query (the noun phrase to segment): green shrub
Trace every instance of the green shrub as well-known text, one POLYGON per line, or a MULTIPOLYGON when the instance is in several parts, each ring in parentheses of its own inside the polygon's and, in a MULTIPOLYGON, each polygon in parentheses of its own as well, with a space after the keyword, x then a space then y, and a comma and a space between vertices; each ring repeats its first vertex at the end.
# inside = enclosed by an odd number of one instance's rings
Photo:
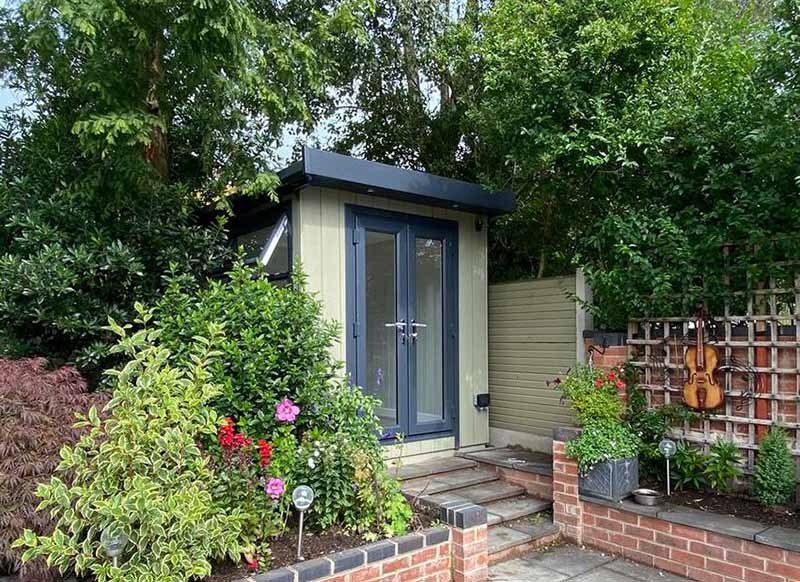
POLYGON ((734 443, 723 440, 719 440, 710 446, 709 454, 705 459, 705 467, 703 473, 709 486, 713 491, 720 492, 730 492, 734 479, 740 476, 742 472, 738 465, 742 460, 734 443))
POLYGON ((694 490, 700 490, 703 486, 705 482, 705 478, 704 474, 706 465, 705 457, 700 451, 681 441, 677 446, 676 451, 671 464, 675 488, 681 490, 685 489, 694 490))
POLYGON ((309 512, 310 522, 325 528, 337 523, 364 533, 377 530, 388 536, 398 535, 406 530, 411 514, 410 507, 401 493, 397 481, 389 477, 381 445, 376 436, 382 430, 373 409, 380 404, 377 399, 364 395, 359 388, 343 384, 334 384, 317 411, 322 421, 319 427, 306 432, 298 452, 296 480, 311 485, 318 494, 317 500, 309 512))
POLYGON ((179 362, 188 359, 193 336, 207 336, 210 327, 221 324, 225 332, 214 340, 214 348, 222 354, 208 366, 212 381, 220 386, 222 391, 213 401, 213 405, 221 415, 233 417, 241 431, 252 437, 268 437, 279 425, 275 417, 275 406, 287 396, 302 409, 296 425, 302 430, 316 424, 311 414, 323 399, 326 389, 338 371, 329 349, 338 338, 338 326, 323 319, 321 307, 313 295, 305 290, 302 276, 295 276, 291 286, 277 287, 255 271, 239 264, 229 273, 226 280, 212 282, 204 289, 187 276, 172 278, 162 301, 155 308, 162 334, 161 341, 174 352, 179 362))
MULTIPOLYGON (((72 472, 73 478, 69 485, 57 475, 38 489, 42 507, 58 518, 53 534, 43 537, 27 529, 17 544, 27 546, 23 560, 46 556, 47 563, 63 572, 73 570, 79 574, 93 575, 100 582, 107 580, 178 582, 211 574, 210 558, 239 557, 240 517, 236 510, 222 510, 212 497, 214 475, 196 441, 212 437, 217 431, 217 414, 206 403, 219 392, 207 373, 208 362, 216 355, 209 349, 210 341, 198 337, 192 344, 191 366, 177 367, 170 364, 170 351, 156 345, 158 333, 145 327, 131 335, 112 322, 110 329, 122 338, 115 350, 132 358, 121 370, 108 372, 115 378, 115 391, 106 408, 111 417, 101 422, 94 407, 78 424, 90 429, 74 447, 63 447, 58 473, 72 472), (120 529, 130 539, 118 567, 114 567, 101 548, 100 535, 107 528, 120 529)), ((140 324, 145 325, 149 317, 139 304, 140 324)))
POLYGON ((795 492, 796 483, 795 472, 795 464, 788 446, 785 430, 774 426, 760 445, 755 464, 752 486, 752 494, 762 505, 767 506, 786 504, 790 501, 795 492))
POLYGON ((577 459, 581 474, 585 475, 596 464, 601 462, 636 457, 640 442, 638 437, 622 423, 616 422, 605 422, 603 423, 593 423, 584 428, 578 438, 567 443, 565 451, 569 457, 577 459))
POLYGON ((617 372, 606 373, 596 368, 592 369, 587 366, 579 365, 564 378, 555 380, 554 385, 561 390, 563 397, 568 400, 571 407, 576 413, 578 423, 585 426, 593 422, 618 421, 622 416, 625 408, 624 403, 620 396, 620 391, 625 389, 625 383, 619 376, 617 372))
MULTIPOLYGON (((329 353, 338 336, 338 326, 323 319, 317 299, 305 289, 302 273, 294 276, 291 286, 276 287, 258 270, 236 265, 226 278, 202 288, 186 277, 174 278, 157 310, 163 341, 170 346, 178 361, 185 361, 192 336, 209 336, 209 330, 219 325, 224 331, 213 339, 213 346, 222 356, 208 367, 212 378, 224 391, 212 402, 220 414, 231 419, 239 433, 254 442, 264 439, 275 453, 268 472, 279 474, 287 490, 302 483, 313 486, 317 498, 307 514, 308 526, 324 529, 337 524, 369 536, 379 533, 397 534, 405 532, 411 512, 394 479, 389 478, 379 439, 381 424, 373 412, 378 401, 342 380, 339 364, 329 353), (275 407, 287 397, 298 409, 291 421, 280 421, 275 407), (279 471, 274 470, 275 462, 283 465, 279 471)), ((268 538, 284 527, 285 511, 276 516, 260 495, 253 492, 253 481, 267 476, 251 463, 231 468, 216 442, 210 444, 215 466, 223 474, 216 496, 220 504, 243 513, 242 545, 256 553, 261 564, 266 561, 268 538)))

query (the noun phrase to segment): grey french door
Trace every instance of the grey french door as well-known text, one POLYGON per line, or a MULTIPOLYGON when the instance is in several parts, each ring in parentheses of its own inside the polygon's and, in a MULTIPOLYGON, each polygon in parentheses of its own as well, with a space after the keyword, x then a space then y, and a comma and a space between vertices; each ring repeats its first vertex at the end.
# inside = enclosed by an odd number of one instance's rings
POLYGON ((384 428, 384 439, 401 432, 411 438, 453 433, 456 418, 457 362, 457 229, 455 223, 355 207, 347 207, 347 272, 348 322, 347 365, 352 381, 382 402, 376 411, 384 428))

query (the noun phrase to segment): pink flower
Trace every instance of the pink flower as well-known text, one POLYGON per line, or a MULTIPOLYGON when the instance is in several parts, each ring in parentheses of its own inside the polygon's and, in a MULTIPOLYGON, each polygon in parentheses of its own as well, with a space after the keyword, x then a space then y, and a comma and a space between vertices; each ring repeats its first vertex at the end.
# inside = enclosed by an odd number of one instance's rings
POLYGON ((284 483, 281 479, 277 478, 270 478, 264 488, 266 493, 274 500, 276 500, 283 494, 284 490, 284 483))
POLYGON ((300 410, 289 398, 286 398, 277 404, 276 411, 276 419, 283 422, 293 422, 296 418, 300 410))

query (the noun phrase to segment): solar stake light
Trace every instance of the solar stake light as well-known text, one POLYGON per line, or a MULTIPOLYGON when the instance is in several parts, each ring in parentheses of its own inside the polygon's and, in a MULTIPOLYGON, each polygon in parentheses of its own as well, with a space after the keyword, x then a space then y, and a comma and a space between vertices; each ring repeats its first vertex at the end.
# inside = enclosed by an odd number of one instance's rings
POLYGON ((666 472, 667 496, 671 496, 671 483, 670 458, 676 453, 676 443, 672 440, 668 438, 663 438, 658 445, 659 450, 666 460, 666 472))
POLYGON ((100 538, 101 545, 106 553, 112 560, 113 566, 116 568, 118 564, 118 558, 122 553, 128 541, 128 536, 123 532, 121 528, 115 525, 111 525, 103 529, 100 538))
POLYGON ((302 546, 304 519, 304 512, 312 505, 314 498, 314 492, 312 488, 306 485, 300 485, 293 490, 292 495, 293 504, 299 512, 299 530, 298 537, 297 558, 298 562, 303 560, 302 553, 302 546))

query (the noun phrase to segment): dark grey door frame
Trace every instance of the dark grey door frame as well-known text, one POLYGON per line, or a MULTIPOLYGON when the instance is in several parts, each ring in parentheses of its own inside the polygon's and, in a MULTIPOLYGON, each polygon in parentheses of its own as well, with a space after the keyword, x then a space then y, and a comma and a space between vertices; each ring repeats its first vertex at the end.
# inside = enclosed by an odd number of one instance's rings
POLYGON ((458 225, 454 222, 355 206, 346 205, 346 338, 347 370, 353 384, 365 385, 366 360, 364 308, 365 304, 364 276, 365 262, 364 240, 366 230, 390 233, 395 233, 397 242, 396 273, 398 305, 397 309, 398 319, 406 322, 406 337, 411 335, 411 320, 415 319, 415 246, 417 238, 430 238, 442 241, 443 261, 443 357, 444 417, 441 422, 418 423, 416 412, 417 393, 416 380, 416 344, 412 342, 398 343, 398 426, 386 428, 384 440, 392 439, 398 431, 404 433, 407 441, 454 435, 458 438, 458 225))

